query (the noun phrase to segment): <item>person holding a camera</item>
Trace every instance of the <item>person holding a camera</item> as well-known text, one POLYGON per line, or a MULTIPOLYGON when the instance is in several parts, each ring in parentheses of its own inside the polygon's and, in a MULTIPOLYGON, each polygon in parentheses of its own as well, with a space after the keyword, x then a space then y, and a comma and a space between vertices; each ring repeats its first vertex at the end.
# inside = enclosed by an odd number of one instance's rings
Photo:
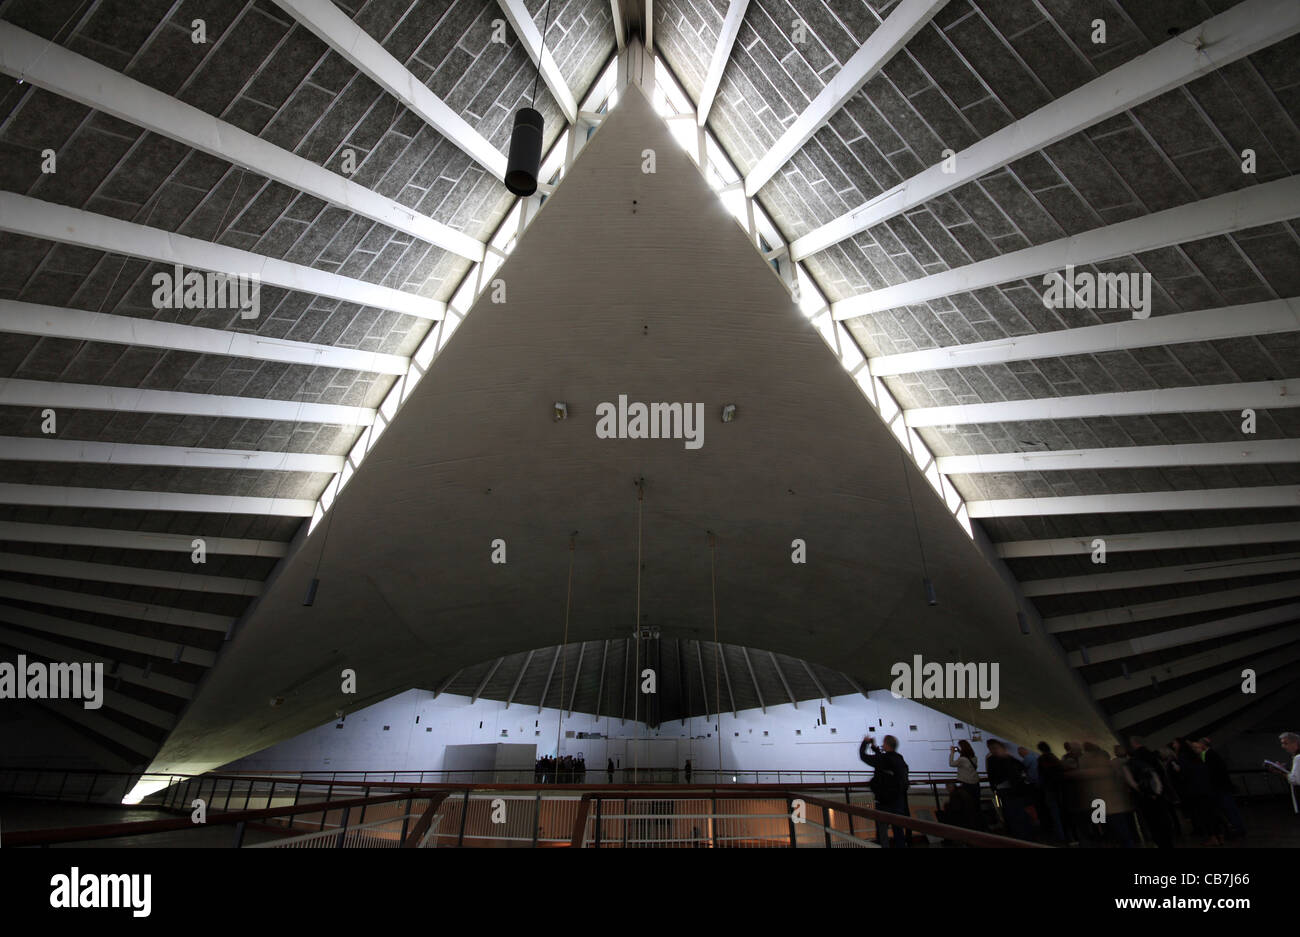
MULTIPOLYGON (((875 796, 875 810, 907 816, 908 765, 897 750, 899 741, 892 735, 885 735, 879 747, 873 737, 869 735, 862 740, 859 752, 860 759, 875 769, 869 786, 875 796)), ((893 834, 890 847, 901 848, 905 845, 905 831, 900 825, 892 825, 893 834)), ((876 843, 884 845, 885 831, 882 824, 876 823, 876 843)))

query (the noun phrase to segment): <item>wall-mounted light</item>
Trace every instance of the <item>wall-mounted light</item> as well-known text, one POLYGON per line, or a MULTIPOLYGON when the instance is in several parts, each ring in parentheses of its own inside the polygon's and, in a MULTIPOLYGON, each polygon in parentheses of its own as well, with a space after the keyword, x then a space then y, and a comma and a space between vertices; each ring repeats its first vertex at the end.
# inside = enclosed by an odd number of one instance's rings
POLYGON ((567 404, 563 402, 554 402, 553 417, 556 422, 566 419, 568 414, 567 404))
POLYGON ((727 404, 723 406, 721 416, 722 422, 727 423, 734 421, 736 417, 737 408, 735 404, 727 404))
POLYGON ((933 606, 937 606, 937 594, 934 585, 928 577, 923 579, 924 588, 928 605, 933 606))
POLYGON ((319 578, 313 578, 310 583, 302 604, 304 606, 311 606, 313 605, 320 582, 319 578))
POLYGON ((1017 618, 1020 630, 1023 635, 1028 635, 1030 631, 1029 623, 1027 617, 1023 611, 1017 611, 1017 618))

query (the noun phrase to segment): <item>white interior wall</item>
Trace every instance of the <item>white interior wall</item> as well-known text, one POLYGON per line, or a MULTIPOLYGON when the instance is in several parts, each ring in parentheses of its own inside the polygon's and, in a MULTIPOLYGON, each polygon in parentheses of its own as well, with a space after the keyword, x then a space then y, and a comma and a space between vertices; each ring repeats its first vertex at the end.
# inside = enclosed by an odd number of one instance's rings
MULTIPOLYGON (((377 771, 441 770, 449 766, 444 757, 446 746, 503 743, 535 745, 538 755, 556 753, 558 710, 487 700, 444 694, 435 700, 428 690, 411 690, 347 716, 340 729, 333 722, 229 765, 230 770, 377 771)), ((948 749, 954 739, 971 738, 982 763, 988 735, 914 701, 894 698, 888 691, 872 691, 867 699, 854 695, 782 705, 723 714, 721 721, 721 766, 727 770, 866 770, 858 757, 858 745, 868 729, 878 737, 893 733, 913 772, 948 771, 948 749)), ((590 772, 599 771, 611 757, 619 767, 681 768, 688 757, 696 769, 712 769, 720 764, 716 722, 703 717, 672 721, 653 729, 628 720, 575 713, 563 717, 559 753, 583 756, 590 772), (577 739, 578 732, 600 733, 604 738, 577 739)), ((1061 751, 1060 740, 1050 739, 1055 750, 1061 751)), ((1013 740, 1032 745, 1036 740, 1013 740)))

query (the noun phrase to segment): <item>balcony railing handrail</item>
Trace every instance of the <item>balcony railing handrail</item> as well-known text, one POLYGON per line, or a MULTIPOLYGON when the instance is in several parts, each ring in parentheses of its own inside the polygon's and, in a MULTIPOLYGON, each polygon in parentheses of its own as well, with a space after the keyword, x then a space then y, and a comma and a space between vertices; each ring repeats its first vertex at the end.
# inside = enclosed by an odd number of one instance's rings
POLYGON ((196 829, 206 826, 232 825, 282 817, 374 806, 380 804, 413 799, 411 792, 327 801, 300 803, 285 807, 266 808, 211 813, 202 824, 197 824, 187 817, 32 830, 5 831, 4 844, 8 846, 41 846, 59 843, 77 842, 196 829))

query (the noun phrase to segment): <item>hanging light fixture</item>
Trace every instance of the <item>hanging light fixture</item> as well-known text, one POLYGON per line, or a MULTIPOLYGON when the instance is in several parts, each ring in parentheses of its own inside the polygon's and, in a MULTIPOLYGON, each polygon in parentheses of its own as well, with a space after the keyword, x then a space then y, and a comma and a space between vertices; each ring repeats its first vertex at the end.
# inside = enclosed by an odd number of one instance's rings
POLYGON ((520 197, 531 197, 537 190, 543 142, 544 117, 534 107, 541 65, 545 52, 546 31, 549 27, 550 0, 548 0, 530 107, 521 107, 515 114, 508 157, 507 171, 504 179, 507 189, 513 194, 520 197))

